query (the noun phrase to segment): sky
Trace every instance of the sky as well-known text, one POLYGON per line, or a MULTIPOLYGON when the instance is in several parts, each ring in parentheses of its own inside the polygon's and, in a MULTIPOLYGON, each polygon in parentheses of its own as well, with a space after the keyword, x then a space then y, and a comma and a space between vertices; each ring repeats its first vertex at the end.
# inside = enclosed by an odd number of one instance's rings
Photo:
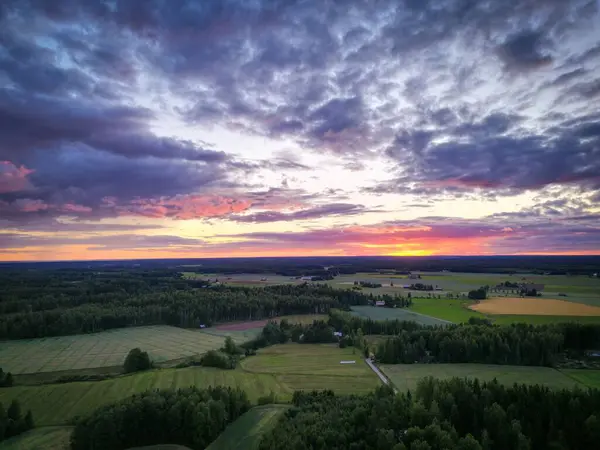
POLYGON ((600 254, 600 3, 596 0, 236 0, 1 0, 0 5, 0 261, 254 256, 600 254))

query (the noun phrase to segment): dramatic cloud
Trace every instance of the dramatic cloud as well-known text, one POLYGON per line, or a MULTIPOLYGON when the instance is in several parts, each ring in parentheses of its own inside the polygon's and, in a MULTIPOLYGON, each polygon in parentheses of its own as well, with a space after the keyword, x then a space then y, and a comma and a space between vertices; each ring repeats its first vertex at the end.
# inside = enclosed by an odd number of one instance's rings
POLYGON ((305 209, 287 213, 278 211, 267 211, 250 214, 233 216, 229 218, 238 222, 259 223, 263 223, 283 221, 306 220, 335 216, 352 216, 370 211, 362 205, 349 204, 343 203, 334 203, 332 204, 316 206, 312 208, 305 209))
POLYGON ((4 193, 21 191, 26 189, 30 185, 26 177, 35 171, 33 171, 23 166, 18 167, 9 161, 0 161, 0 194, 4 193))
MULTIPOLYGON (((546 218, 595 217, 600 196, 600 61, 598 1, 581 0, 377 1, 226 0, 201 2, 189 0, 3 0, 0 4, 0 217, 9 232, 37 233, 45 222, 50 233, 66 221, 90 224, 111 220, 115 226, 130 220, 152 221, 159 227, 184 229, 183 221, 203 220, 203 248, 226 252, 230 247, 214 247, 210 237, 218 233, 218 227, 275 230, 291 229, 320 243, 317 230, 301 231, 328 217, 350 216, 362 227, 370 217, 362 213, 377 211, 387 221, 404 216, 414 218, 417 228, 432 227, 427 231, 410 230, 412 252, 424 251, 414 240, 442 239, 443 233, 475 252, 513 251, 496 244, 523 236, 518 219, 537 230, 546 218), (445 228, 418 220, 424 211, 439 215, 473 213, 469 202, 485 206, 477 236, 462 237, 474 223, 445 228), (524 202, 520 211, 505 201, 508 196, 524 202), (508 222, 496 228, 495 219, 508 222)), ((368 232, 347 230, 325 237, 340 241, 341 252, 396 252, 393 247, 378 247, 368 232)), ((555 240, 536 230, 528 237, 544 251, 563 251, 572 232, 574 249, 581 249, 579 232, 562 224, 555 240)), ((255 234, 245 237, 245 249, 255 255, 267 242, 255 234)), ((273 236, 273 242, 298 246, 298 242, 273 236)), ((439 252, 456 248, 447 243, 439 252)))

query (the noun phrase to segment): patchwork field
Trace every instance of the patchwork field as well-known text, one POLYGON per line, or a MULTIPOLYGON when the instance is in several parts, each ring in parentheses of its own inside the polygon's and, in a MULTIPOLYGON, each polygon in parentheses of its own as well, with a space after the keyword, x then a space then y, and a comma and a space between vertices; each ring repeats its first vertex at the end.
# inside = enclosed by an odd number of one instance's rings
POLYGON ((352 314, 363 317, 369 318, 373 320, 397 320, 414 321, 423 325, 447 325, 450 321, 426 315, 421 314, 410 309, 402 308, 390 308, 366 306, 352 306, 352 314))
POLYGON ((72 427, 65 426, 63 427, 43 427, 33 429, 13 438, 0 442, 0 450, 66 450, 70 448, 69 438, 72 431, 72 427))
POLYGON ((512 366, 475 364, 400 364, 396 365, 380 365, 380 368, 400 392, 407 389, 414 390, 418 381, 424 377, 431 376, 440 379, 447 379, 455 377, 477 378, 483 381, 490 381, 496 378, 501 384, 510 385, 517 383, 545 385, 552 388, 572 388, 577 386, 585 388, 587 383, 581 382, 554 369, 545 367, 512 366))
MULTIPOLYGON (((152 360, 158 362, 177 359, 202 353, 223 346, 225 336, 196 330, 187 330, 169 326, 150 326, 109 330, 93 334, 45 338, 2 342, 0 346, 0 359, 4 370, 17 374, 117 366, 122 364, 129 350, 137 346, 149 353, 152 360)), ((242 334, 231 333, 235 341, 242 342, 248 339, 242 334)))
POLYGON ((290 407, 287 405, 267 405, 256 407, 247 412, 227 427, 224 431, 206 450, 255 450, 258 446, 261 438, 263 434, 271 430, 281 416, 290 407))
POLYGON ((529 297, 522 298, 501 297, 497 298, 491 298, 470 306, 471 309, 483 313, 495 315, 509 314, 516 315, 539 315, 562 316, 600 316, 600 307, 593 306, 560 300, 529 297))
POLYGON ((199 367, 191 367, 180 369, 161 369, 97 382, 78 382, 32 386, 18 386, 0 389, 0 402, 8 405, 13 398, 19 400, 23 409, 32 409, 37 426, 69 424, 75 417, 89 414, 98 407, 149 389, 162 388, 178 388, 192 386, 202 387, 220 385, 238 387, 246 391, 253 402, 262 396, 274 393, 279 401, 289 401, 294 390, 330 389, 343 394, 368 392, 379 384, 379 379, 367 367, 359 353, 355 355, 351 349, 340 349, 333 345, 313 345, 285 344, 261 350, 258 355, 245 359, 236 370, 223 370, 199 367), (356 360, 356 365, 341 365, 340 360, 356 360))

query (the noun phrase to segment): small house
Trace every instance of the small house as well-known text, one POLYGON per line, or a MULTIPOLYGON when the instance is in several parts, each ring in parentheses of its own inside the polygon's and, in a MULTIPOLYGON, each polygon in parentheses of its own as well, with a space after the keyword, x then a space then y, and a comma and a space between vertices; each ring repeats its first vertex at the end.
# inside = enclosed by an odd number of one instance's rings
POLYGON ((375 304, 375 306, 385 306, 386 302, 385 304, 385 301, 376 301, 375 304))

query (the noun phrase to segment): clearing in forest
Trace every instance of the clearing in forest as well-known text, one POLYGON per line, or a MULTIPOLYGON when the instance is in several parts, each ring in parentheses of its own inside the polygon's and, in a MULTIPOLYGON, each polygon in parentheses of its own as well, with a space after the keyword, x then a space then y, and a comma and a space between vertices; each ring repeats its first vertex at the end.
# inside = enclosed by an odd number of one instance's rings
POLYGON ((226 428, 221 434, 206 450, 255 450, 258 446, 263 435, 272 429, 278 420, 287 409, 289 409, 289 405, 272 404, 256 407, 247 412, 226 428))
POLYGON ((555 369, 544 367, 475 364, 395 364, 393 365, 380 365, 379 367, 391 381, 399 391, 414 390, 419 380, 428 376, 440 379, 448 379, 453 377, 470 378, 476 378, 482 381, 490 381, 495 378, 501 383, 510 387, 513 383, 526 384, 539 384, 558 389, 578 387, 585 388, 585 384, 579 382, 555 369))
POLYGON ((499 297, 497 298, 492 298, 470 306, 470 308, 476 311, 487 314, 500 315, 506 314, 511 315, 539 315, 562 316, 600 316, 600 307, 554 299, 530 297, 519 298, 511 297, 499 297))

